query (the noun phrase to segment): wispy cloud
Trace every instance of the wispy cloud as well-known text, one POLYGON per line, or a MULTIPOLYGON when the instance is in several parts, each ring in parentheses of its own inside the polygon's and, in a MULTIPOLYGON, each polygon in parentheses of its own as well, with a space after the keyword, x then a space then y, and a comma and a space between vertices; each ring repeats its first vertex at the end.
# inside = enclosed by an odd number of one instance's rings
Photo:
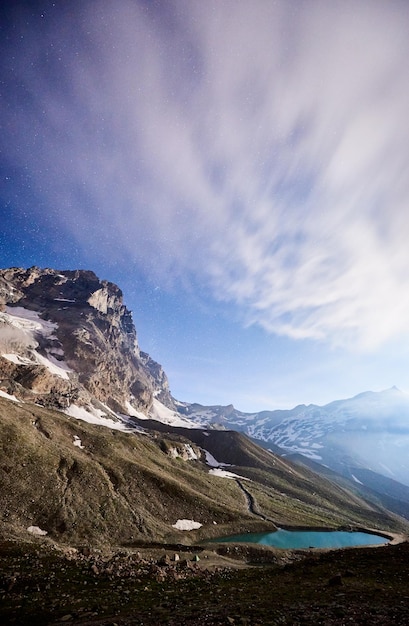
POLYGON ((3 46, 3 72, 8 72, 8 108, 2 111, 9 163, 28 174, 32 193, 43 202, 41 209, 65 227, 77 240, 115 258, 128 258, 161 283, 201 285, 217 299, 238 305, 247 324, 258 324, 271 332, 298 338, 322 339, 337 344, 370 348, 409 329, 409 124, 409 86, 407 75, 409 6, 404 2, 357 1, 352 3, 313 0, 295 3, 281 2, 182 1, 161 3, 95 1, 75 4, 64 14, 52 8, 28 28, 26 16, 16 16, 14 33, 3 46))

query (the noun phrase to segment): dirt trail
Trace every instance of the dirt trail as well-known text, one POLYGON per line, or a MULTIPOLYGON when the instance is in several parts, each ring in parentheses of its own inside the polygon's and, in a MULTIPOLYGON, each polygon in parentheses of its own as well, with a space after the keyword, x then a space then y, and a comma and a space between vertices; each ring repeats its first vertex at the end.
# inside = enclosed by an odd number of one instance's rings
POLYGON ((243 492, 245 496, 247 503, 248 511, 252 514, 264 520, 275 524, 275 521, 271 518, 263 514, 258 510, 258 506, 256 501, 254 497, 250 492, 243 484, 241 480, 236 479, 236 483, 243 492))

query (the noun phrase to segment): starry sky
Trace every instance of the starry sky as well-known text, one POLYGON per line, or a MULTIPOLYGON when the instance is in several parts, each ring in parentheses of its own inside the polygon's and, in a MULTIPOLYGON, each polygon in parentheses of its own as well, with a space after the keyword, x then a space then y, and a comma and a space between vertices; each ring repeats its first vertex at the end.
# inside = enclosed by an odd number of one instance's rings
POLYGON ((300 403, 322 404, 367 390, 381 390, 395 385, 409 391, 409 2, 403 0, 99 0, 12 1, 0 3, 0 266, 84 268, 118 284, 133 315, 141 347, 164 366, 175 398, 205 404, 230 404, 245 412, 292 407, 300 403))

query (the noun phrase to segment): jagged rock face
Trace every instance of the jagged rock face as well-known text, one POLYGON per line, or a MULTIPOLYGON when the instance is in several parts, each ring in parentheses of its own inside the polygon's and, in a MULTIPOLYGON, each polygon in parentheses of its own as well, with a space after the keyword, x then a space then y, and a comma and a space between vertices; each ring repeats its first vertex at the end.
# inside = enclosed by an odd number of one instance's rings
POLYGON ((3 374, 25 389, 37 394, 48 395, 48 404, 51 396, 54 406, 65 406, 78 397, 86 398, 87 393, 117 412, 128 413, 129 404, 136 410, 148 412, 154 397, 158 397, 169 406, 173 406, 167 379, 160 365, 156 363, 145 353, 141 356, 131 313, 123 303, 123 294, 115 284, 99 279, 93 272, 84 270, 62 271, 33 267, 27 270, 19 268, 0 270, 0 307, 4 309, 4 305, 23 307, 38 314, 41 318, 54 324, 55 330, 46 337, 40 335, 36 336, 40 351, 64 362, 72 372, 66 381, 58 380, 43 368, 34 367, 27 363, 16 363, 13 369, 1 359, 0 369, 3 374))
POLYGON ((169 388, 169 383, 166 375, 161 365, 155 361, 146 353, 141 351, 140 354, 141 359, 146 369, 147 369, 155 383, 155 395, 160 402, 169 408, 174 409, 176 408, 169 388))

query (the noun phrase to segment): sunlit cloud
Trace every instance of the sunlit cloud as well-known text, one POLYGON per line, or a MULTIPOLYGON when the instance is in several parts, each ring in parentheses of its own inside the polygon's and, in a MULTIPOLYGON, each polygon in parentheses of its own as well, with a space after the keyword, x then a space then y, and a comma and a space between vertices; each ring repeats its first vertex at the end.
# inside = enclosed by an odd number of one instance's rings
MULTIPOLYGON (((409 147, 407 59, 409 55, 407 32, 408 5, 402 2, 278 2, 182 1, 164 3, 163 7, 122 0, 118 2, 79 3, 64 20, 49 13, 38 31, 25 31, 15 54, 4 136, 11 165, 28 172, 35 197, 42 199, 42 208, 83 245, 98 248, 101 254, 136 264, 161 286, 203 288, 215 299, 236 305, 244 324, 260 324, 266 331, 290 337, 317 339, 338 345, 370 349, 396 335, 409 333, 409 147)), ((7 62, 8 42, 3 45, 3 64, 7 62)))

